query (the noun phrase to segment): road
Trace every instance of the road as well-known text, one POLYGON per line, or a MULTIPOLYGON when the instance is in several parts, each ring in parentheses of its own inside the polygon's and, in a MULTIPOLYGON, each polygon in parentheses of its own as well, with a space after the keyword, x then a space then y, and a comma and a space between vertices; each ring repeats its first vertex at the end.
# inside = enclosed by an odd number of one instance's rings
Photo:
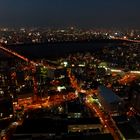
POLYGON ((105 128, 107 128, 114 138, 114 140, 123 140, 125 139, 116 125, 114 121, 110 115, 104 112, 104 110, 100 108, 98 104, 93 102, 91 104, 90 101, 86 100, 85 104, 92 112, 94 114, 96 113, 100 120, 102 124, 105 128))
POLYGON ((26 99, 28 98, 20 99, 18 101, 18 105, 13 106, 15 107, 15 110, 20 109, 23 107, 24 107, 24 110, 27 111, 33 109, 35 109, 44 107, 48 108, 47 107, 57 106, 63 103, 63 102, 73 100, 77 98, 76 94, 71 92, 66 95, 64 95, 60 93, 59 95, 57 94, 58 95, 49 96, 45 98, 40 99, 38 102, 32 103, 32 99, 26 99))

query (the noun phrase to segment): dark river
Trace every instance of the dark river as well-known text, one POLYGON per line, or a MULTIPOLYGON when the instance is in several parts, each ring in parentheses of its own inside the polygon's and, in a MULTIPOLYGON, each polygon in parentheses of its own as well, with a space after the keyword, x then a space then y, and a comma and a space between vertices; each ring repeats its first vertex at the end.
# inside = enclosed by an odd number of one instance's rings
POLYGON ((39 44, 21 45, 8 46, 9 48, 14 50, 20 54, 26 56, 28 58, 33 59, 40 58, 53 59, 57 59, 61 57, 65 57, 69 55, 70 54, 76 53, 78 52, 83 53, 88 52, 92 53, 93 52, 97 52, 99 51, 105 47, 113 47, 113 48, 119 45, 122 45, 119 43, 107 43, 99 42, 93 43, 95 42, 74 43, 68 42, 70 43, 55 43, 43 44, 39 44))

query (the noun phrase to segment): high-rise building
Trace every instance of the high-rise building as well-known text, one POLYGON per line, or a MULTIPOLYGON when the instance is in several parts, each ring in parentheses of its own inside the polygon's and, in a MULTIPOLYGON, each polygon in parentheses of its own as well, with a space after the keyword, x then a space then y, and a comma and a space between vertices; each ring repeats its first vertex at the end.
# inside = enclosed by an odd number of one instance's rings
POLYGON ((113 113, 121 113, 122 110, 123 112, 123 108, 124 104, 121 98, 114 93, 113 91, 108 88, 105 87, 101 85, 101 86, 98 87, 99 92, 98 93, 98 97, 99 101, 103 107, 106 112, 113 113))

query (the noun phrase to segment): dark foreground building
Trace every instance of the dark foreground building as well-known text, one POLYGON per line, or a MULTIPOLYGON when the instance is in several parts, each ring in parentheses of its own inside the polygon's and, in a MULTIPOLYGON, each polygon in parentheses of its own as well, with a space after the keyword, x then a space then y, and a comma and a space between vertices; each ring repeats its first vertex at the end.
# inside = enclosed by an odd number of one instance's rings
MULTIPOLYGON (((58 139, 59 140, 71 140, 75 139, 88 140, 97 140, 102 139, 113 140, 113 138, 110 133, 109 135, 108 133, 102 134, 100 130, 96 128, 97 129, 92 129, 79 132, 70 132, 68 131, 69 127, 67 126, 71 125, 75 126, 79 125, 80 128, 80 125, 85 125, 90 124, 94 125, 93 122, 97 123, 97 121, 96 119, 88 120, 88 121, 84 119, 80 120, 72 119, 71 120, 67 119, 60 119, 44 118, 40 118, 38 119, 33 119, 31 120, 29 119, 24 122, 23 126, 18 127, 11 140, 50 140, 58 139)), ((96 123, 95 125, 97 125, 96 123)))
POLYGON ((11 140, 61 140, 71 140, 75 139, 86 140, 102 140, 104 139, 109 140, 113 140, 113 137, 108 133, 104 133, 103 127, 98 117, 93 117, 86 115, 86 117, 82 114, 86 112, 81 107, 73 109, 73 105, 77 104, 78 107, 80 103, 76 100, 72 102, 68 102, 65 113, 60 114, 55 111, 58 107, 50 109, 52 110, 46 109, 42 109, 36 110, 29 112, 25 115, 25 120, 24 120, 22 125, 17 127, 17 128, 12 136, 11 140), (81 113, 81 115, 77 117, 77 113, 81 113), (75 113, 74 114, 76 113, 76 115, 69 115, 71 114, 75 113))

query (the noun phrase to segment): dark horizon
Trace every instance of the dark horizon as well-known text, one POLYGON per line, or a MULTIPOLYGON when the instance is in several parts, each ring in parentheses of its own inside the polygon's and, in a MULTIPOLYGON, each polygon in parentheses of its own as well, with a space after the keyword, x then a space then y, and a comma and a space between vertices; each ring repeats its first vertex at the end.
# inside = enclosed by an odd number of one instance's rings
POLYGON ((102 0, 75 0, 66 0, 44 0, 46 1, 32 0, 29 1, 25 0, 14 0, 14 2, 10 0, 1 0, 0 3, 0 27, 35 27, 45 27, 58 28, 74 26, 82 28, 127 28, 127 29, 131 28, 140 29, 140 7, 139 9, 140 1, 138 0, 122 0, 124 1, 118 0, 110 0, 106 1, 102 0))

